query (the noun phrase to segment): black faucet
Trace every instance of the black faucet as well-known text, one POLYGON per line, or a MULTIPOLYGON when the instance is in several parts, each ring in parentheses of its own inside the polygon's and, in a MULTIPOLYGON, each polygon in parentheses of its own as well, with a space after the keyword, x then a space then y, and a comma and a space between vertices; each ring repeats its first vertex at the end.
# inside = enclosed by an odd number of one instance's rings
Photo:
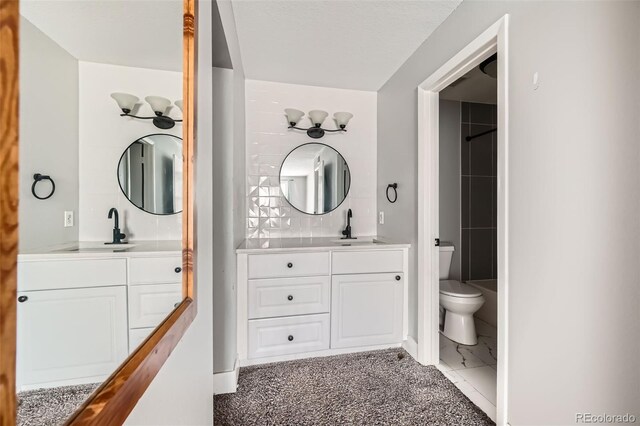
POLYGON ((352 230, 350 222, 353 215, 352 214, 352 210, 348 208, 347 217, 347 224, 346 228, 341 233, 345 236, 341 238, 344 239, 357 239, 354 237, 352 237, 352 230))
POLYGON ((126 244, 128 242, 122 241, 126 236, 125 234, 120 232, 119 225, 119 215, 117 209, 114 207, 109 210, 108 217, 110 220, 113 216, 114 218, 113 241, 104 244, 126 244))

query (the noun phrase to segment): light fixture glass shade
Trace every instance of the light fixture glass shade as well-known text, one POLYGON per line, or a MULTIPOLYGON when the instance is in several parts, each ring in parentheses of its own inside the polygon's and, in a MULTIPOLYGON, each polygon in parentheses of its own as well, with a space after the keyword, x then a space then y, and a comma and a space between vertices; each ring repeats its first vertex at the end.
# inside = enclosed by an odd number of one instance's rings
POLYGON ((313 125, 318 126, 322 125, 322 124, 327 117, 328 113, 324 111, 320 110, 313 110, 308 113, 308 114, 310 118, 313 125))
POLYGON ((169 99, 158 96, 148 96, 144 98, 148 102, 152 109, 156 114, 161 113, 159 114, 164 114, 169 106, 171 105, 171 101, 169 99))
POLYGON ((288 123, 293 123, 293 125, 297 124, 304 115, 304 112, 296 109, 292 109, 288 108, 289 109, 285 109, 285 111, 287 118, 288 123))
POLYGON ((131 111, 139 100, 139 98, 133 95, 125 93, 115 92, 110 95, 117 103, 120 109, 127 113, 131 111))
POLYGON ((183 109, 183 100, 178 100, 173 103, 179 108, 182 113, 183 109))
POLYGON ((341 128, 345 128, 348 123, 353 116, 354 115, 348 112, 336 112, 333 117, 336 121, 337 125, 341 128))

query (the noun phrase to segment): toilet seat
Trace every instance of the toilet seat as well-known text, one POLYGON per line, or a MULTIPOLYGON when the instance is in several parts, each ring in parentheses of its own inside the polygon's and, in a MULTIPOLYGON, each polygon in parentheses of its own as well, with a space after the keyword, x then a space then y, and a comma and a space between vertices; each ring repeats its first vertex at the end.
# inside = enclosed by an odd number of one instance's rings
POLYGON ((440 294, 446 295, 454 297, 465 298, 469 298, 478 297, 482 295, 480 291, 472 286, 465 283, 461 283, 456 280, 440 280, 440 294))

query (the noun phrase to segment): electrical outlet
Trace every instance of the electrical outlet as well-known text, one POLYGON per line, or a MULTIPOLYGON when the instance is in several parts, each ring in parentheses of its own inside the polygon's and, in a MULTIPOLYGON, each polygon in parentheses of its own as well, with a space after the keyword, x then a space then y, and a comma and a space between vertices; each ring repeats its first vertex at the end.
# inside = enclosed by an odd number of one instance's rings
POLYGON ((73 227, 74 225, 74 220, 73 211, 65 211, 64 214, 64 227, 73 227))
POLYGON ((382 225, 384 224, 384 211, 380 211, 379 214, 379 224, 382 225))

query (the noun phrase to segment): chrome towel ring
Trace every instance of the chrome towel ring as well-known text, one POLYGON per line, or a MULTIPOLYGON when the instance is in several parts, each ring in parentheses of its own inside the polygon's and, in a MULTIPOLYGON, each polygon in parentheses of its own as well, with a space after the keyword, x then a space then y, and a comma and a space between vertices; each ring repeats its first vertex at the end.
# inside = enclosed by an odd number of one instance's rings
POLYGON ((55 190, 55 184, 53 180, 50 176, 37 173, 33 175, 34 181, 31 187, 31 191, 34 197, 40 200, 45 200, 49 198, 54 194, 55 190), (37 195, 35 190, 38 182, 43 181, 41 180, 46 180, 50 181, 51 185, 51 189, 50 193, 46 196, 42 197, 37 195))

